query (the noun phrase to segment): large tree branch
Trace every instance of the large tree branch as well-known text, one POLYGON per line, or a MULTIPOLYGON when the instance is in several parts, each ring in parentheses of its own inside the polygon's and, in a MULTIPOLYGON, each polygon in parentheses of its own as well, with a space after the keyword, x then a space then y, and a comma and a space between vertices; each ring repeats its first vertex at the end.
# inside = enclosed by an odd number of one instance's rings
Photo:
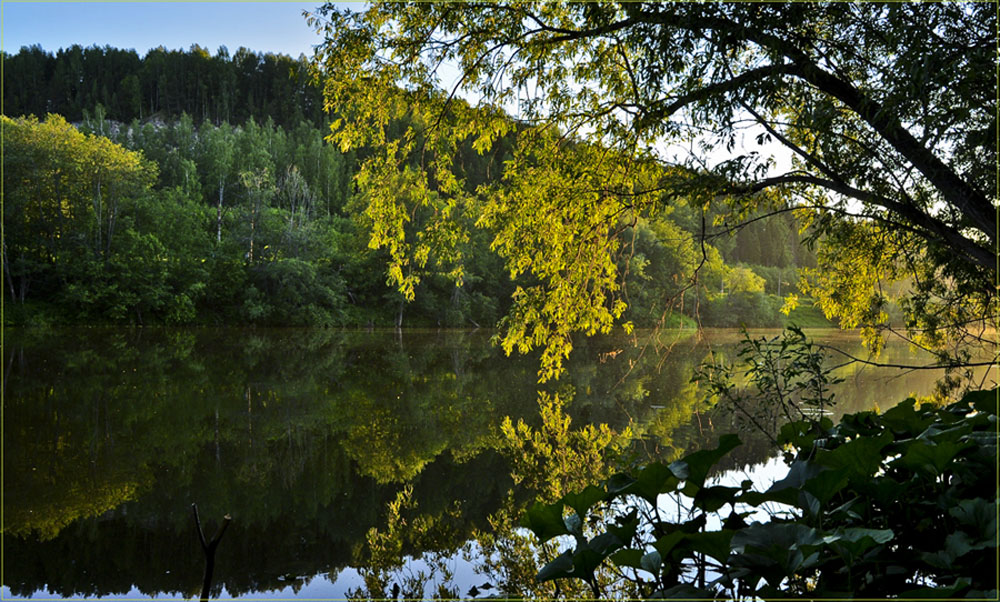
POLYGON ((845 183, 845 179, 835 172, 818 158, 790 140, 779 132, 765 119, 749 105, 741 100, 740 104, 756 121, 759 124, 766 129, 768 133, 786 147, 800 156, 809 164, 813 166, 829 178, 839 183, 845 183))
POLYGON ((992 272, 996 271, 996 256, 991 250, 980 245, 962 235, 959 231, 922 211, 903 203, 835 181, 804 174, 785 174, 785 175, 768 178, 742 186, 737 186, 724 191, 728 194, 752 194, 771 187, 792 184, 807 184, 821 187, 847 197, 853 198, 869 204, 880 206, 907 220, 922 230, 922 236, 930 242, 938 241, 948 243, 976 264, 992 272))
POLYGON ((622 30, 636 24, 638 22, 630 18, 607 24, 607 25, 586 30, 572 30, 554 27, 543 23, 539 18, 529 12, 529 16, 539 25, 541 30, 547 32, 560 34, 546 40, 549 43, 559 43, 594 37, 602 36, 622 30))
POLYGON ((867 97, 857 88, 812 64, 801 64, 798 75, 821 90, 836 98, 853 110, 898 152, 913 164, 942 194, 945 200, 958 209, 969 219, 970 225, 984 234, 995 244, 996 238, 996 210, 986 196, 959 176, 923 145, 891 115, 889 110, 876 101, 867 97))
POLYGON ((725 18, 701 15, 693 19, 682 19, 670 13, 637 10, 630 12, 629 18, 616 24, 625 27, 634 23, 645 23, 690 30, 711 29, 733 33, 766 49, 779 53, 792 61, 797 68, 794 73, 823 92, 837 99, 853 111, 870 126, 893 148, 914 165, 941 193, 945 201, 957 208, 968 219, 970 226, 978 230, 988 238, 992 244, 996 243, 996 209, 985 195, 963 179, 908 132, 889 110, 850 83, 820 68, 807 53, 792 43, 777 36, 725 18))
POLYGON ((791 64, 779 64, 752 69, 730 79, 705 86, 674 98, 670 104, 650 109, 642 118, 648 120, 661 120, 666 119, 684 107, 692 103, 706 100, 716 95, 730 92, 773 76, 797 73, 798 66, 791 64))

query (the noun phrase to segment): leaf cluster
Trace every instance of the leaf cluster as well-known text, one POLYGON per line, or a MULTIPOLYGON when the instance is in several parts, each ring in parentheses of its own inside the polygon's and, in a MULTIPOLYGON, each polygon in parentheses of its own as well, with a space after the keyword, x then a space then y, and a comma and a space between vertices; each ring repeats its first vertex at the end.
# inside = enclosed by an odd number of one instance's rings
MULTIPOLYGON (((504 347, 524 349, 545 345, 541 380, 554 377, 571 346, 568 331, 605 332, 620 315, 612 264, 599 258, 616 250, 604 234, 680 197, 695 207, 728 206, 716 214, 718 233, 732 233, 755 214, 794 208, 810 220, 816 239, 865 269, 840 269, 835 277, 814 280, 823 309, 847 327, 864 326, 872 337, 884 320, 878 283, 904 274, 928 284, 905 309, 932 349, 961 334, 965 320, 936 320, 940 309, 967 297, 980 321, 995 318, 996 199, 990 183, 994 180, 996 120, 988 108, 995 94, 992 57, 996 14, 984 4, 553 2, 480 4, 375 2, 360 12, 326 4, 311 19, 324 39, 315 59, 328 109, 342 111, 330 138, 346 149, 368 145, 377 151, 362 172, 369 169, 376 245, 390 248, 394 269, 420 262, 433 249, 399 225, 429 207, 434 221, 453 222, 459 214, 481 227, 501 226, 492 244, 507 256, 510 272, 538 276, 539 287, 523 286, 505 323, 504 347), (488 154, 503 139, 518 151, 504 166, 505 197, 494 189, 464 186, 450 161, 462 143, 488 154), (873 245, 841 232, 858 225, 888 233, 892 250, 861 266, 873 245), (418 165, 427 172, 412 194, 391 194, 395 176, 418 165), (766 150, 782 146, 792 164, 781 174, 766 150), (413 125, 400 140, 390 136, 392 124, 405 115, 413 125), (431 198, 423 182, 441 181, 444 194, 431 198), (608 168, 593 169, 595 153, 610 159, 608 168), (636 175, 649 164, 661 167, 651 178, 636 175), (575 244, 561 244, 570 232, 575 244)), ((392 279, 407 294, 414 280, 399 268, 392 279)))
POLYGON ((816 423, 836 404, 835 393, 829 389, 844 379, 832 375, 833 369, 826 364, 826 354, 807 338, 801 329, 793 325, 774 337, 752 337, 744 330, 742 339, 736 347, 737 362, 730 364, 720 361, 704 364, 695 371, 692 380, 703 383, 714 400, 731 406, 746 420, 750 427, 769 435, 776 431, 779 423, 801 420, 816 423))
POLYGON ((652 598, 767 599, 805 596, 815 598, 887 597, 992 597, 996 595, 997 529, 996 451, 998 390, 973 392, 948 407, 920 406, 910 398, 883 414, 864 412, 844 416, 836 426, 829 420, 791 422, 781 428, 780 441, 794 451, 786 476, 763 491, 755 491, 749 480, 734 488, 707 481, 713 465, 741 442, 734 434, 722 437, 717 448, 696 452, 671 464, 651 463, 547 504, 536 503, 521 520, 542 542, 567 534, 576 544, 539 570, 538 580, 573 578, 592 580, 597 566, 609 563, 618 569, 621 581, 637 584, 643 596, 652 598), (578 524, 602 508, 608 512, 608 522, 592 537, 583 536, 578 524), (665 518, 668 497, 688 505, 687 520, 665 518))

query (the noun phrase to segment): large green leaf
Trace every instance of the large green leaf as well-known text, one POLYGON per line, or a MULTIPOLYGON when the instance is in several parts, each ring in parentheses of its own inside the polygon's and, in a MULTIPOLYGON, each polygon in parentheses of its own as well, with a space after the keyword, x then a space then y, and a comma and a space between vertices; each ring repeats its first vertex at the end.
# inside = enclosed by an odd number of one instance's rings
POLYGON ((850 559, 857 558, 873 546, 889 542, 894 537, 894 533, 890 528, 881 530, 851 527, 847 528, 840 528, 822 538, 822 542, 831 545, 842 555, 850 559))
POLYGON ((521 525, 533 532, 542 544, 555 536, 571 534, 563 518, 563 506, 561 502, 553 504, 543 504, 537 501, 525 514, 521 520, 521 525))
POLYGON ((846 471, 848 477, 853 481, 867 479, 873 475, 881 468, 883 460, 882 450, 894 441, 892 433, 885 431, 874 437, 859 437, 851 440, 830 451, 821 451, 817 454, 816 462, 835 470, 842 469, 846 471))
POLYGON ((562 499, 563 503, 573 509, 582 521, 585 520, 588 513, 591 507, 605 498, 606 494, 602 488, 595 485, 590 485, 583 490, 584 491, 565 494, 562 499))
POLYGON ((777 440, 778 446, 783 446, 789 444, 799 449, 810 449, 819 434, 811 421, 803 420, 789 422, 781 426, 777 440))
POLYGON ((977 542, 964 531, 956 531, 947 536, 944 549, 931 553, 925 553, 921 556, 923 560, 932 566, 953 571, 956 560, 971 552, 996 547, 995 534, 993 538, 977 542))
POLYGON ((733 535, 731 545, 735 550, 740 551, 750 548, 755 548, 759 550, 774 548, 785 550, 819 545, 823 540, 816 529, 797 523, 755 523, 733 535))
POLYGON ((631 494, 640 496, 652 505, 656 505, 658 497, 661 493, 674 491, 681 480, 672 470, 672 468, 659 463, 653 463, 642 468, 637 475, 635 480, 619 489, 619 494, 631 494))
POLYGON ((621 546, 607 545, 607 542, 597 542, 597 538, 595 538, 597 548, 586 545, 577 548, 573 553, 572 560, 574 568, 570 576, 577 577, 589 582, 593 579, 593 575, 596 570, 611 553, 621 546), (602 550, 607 550, 607 553, 603 553, 602 550))
POLYGON ((949 514, 957 519, 960 524, 972 528, 979 535, 978 539, 993 538, 994 544, 997 533, 997 499, 991 502, 981 498, 961 500, 958 505, 949 509, 949 514))
POLYGON ((806 508, 805 500, 800 496, 800 492, 808 492, 822 505, 826 504, 835 494, 846 486, 848 481, 848 470, 844 468, 834 470, 807 460, 799 460, 792 464, 786 477, 776 482, 763 494, 752 495, 748 493, 741 496, 741 501, 755 505, 768 501, 773 501, 806 508))
POLYGON ((1000 388, 995 388, 991 390, 982 390, 969 392, 962 398, 961 403, 971 403, 976 410, 985 413, 996 415, 1000 414, 998 411, 998 404, 1000 404, 1000 388))
POLYGON ((656 549, 644 554, 641 550, 628 548, 619 550, 610 555, 609 558, 616 566, 623 567, 629 567, 646 571, 654 575, 658 575, 662 562, 661 554, 656 549))
POLYGON ((548 581, 554 579, 572 576, 574 569, 573 551, 567 551, 545 565, 536 575, 536 580, 540 582, 548 581))
POLYGON ((933 416, 918 412, 914 409, 915 399, 908 398, 881 415, 882 424, 896 432, 901 439, 915 437, 924 431, 934 420, 933 416))
POLYGON ((848 470, 840 469, 842 470, 831 470, 822 472, 806 483, 805 490, 809 492, 817 498, 824 505, 848 484, 848 470))
POLYGON ((688 534, 685 539, 686 545, 696 552, 705 554, 717 560, 722 563, 725 563, 731 554, 731 542, 735 532, 727 530, 688 534))
POLYGON ((693 500, 693 505, 698 508, 706 512, 714 512, 725 505, 735 503, 737 498, 737 494, 743 490, 741 488, 720 486, 713 486, 700 489, 693 500))
POLYGON ((956 455, 963 450, 971 446, 971 443, 962 443, 951 441, 946 441, 936 444, 922 440, 915 440, 910 443, 903 456, 893 461, 891 465, 908 469, 917 472, 924 472, 934 476, 942 474, 956 455))
POLYGON ((624 494, 624 490, 637 481, 632 475, 624 473, 618 473, 610 477, 605 484, 607 492, 607 496, 609 500, 624 494))
POLYGON ((669 468, 677 477, 700 488, 712 466, 730 451, 741 444, 739 437, 733 434, 728 434, 720 437, 718 448, 710 450, 703 450, 690 454, 686 457, 671 464, 669 468))
POLYGON ((798 504, 799 492, 796 488, 792 487, 776 491, 771 490, 764 492, 748 491, 740 495, 737 501, 754 506, 759 506, 765 503, 775 502, 791 506, 795 506, 798 504))
POLYGON ((680 543, 684 540, 686 533, 680 530, 678 530, 661 537, 653 543, 654 548, 656 549, 663 558, 668 558, 672 550, 680 543))
POLYGON ((644 556, 643 551, 629 548, 620 550, 612 554, 609 558, 616 566, 623 567, 629 567, 639 569, 643 568, 641 562, 644 556))
POLYGON ((818 563, 819 555, 816 549, 822 542, 817 530, 798 523, 757 523, 735 533, 730 543, 733 553, 726 563, 732 568, 731 575, 754 585, 762 576, 771 586, 777 587, 787 578, 794 576, 814 567, 818 563))

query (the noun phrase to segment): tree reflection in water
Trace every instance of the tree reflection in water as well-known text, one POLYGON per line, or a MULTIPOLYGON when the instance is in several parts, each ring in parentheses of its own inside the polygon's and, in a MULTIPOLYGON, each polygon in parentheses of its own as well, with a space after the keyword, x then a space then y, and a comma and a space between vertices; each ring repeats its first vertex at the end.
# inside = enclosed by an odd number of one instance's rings
MULTIPOLYGON (((234 516, 218 555, 212 595, 297 590, 317 574, 335 579, 347 567, 359 567, 364 587, 353 592, 358 596, 416 592, 422 582, 424 595, 469 592, 549 595, 554 587, 533 585, 539 551, 515 525, 526 504, 538 497, 548 500, 606 473, 611 464, 655 456, 667 459, 713 441, 730 419, 711 409, 689 378, 709 349, 695 338, 681 338, 665 360, 653 353, 642 354, 622 339, 581 340, 561 382, 538 393, 534 358, 506 358, 488 344, 489 333, 451 332, 364 333, 306 330, 123 330, 23 331, 7 329, 4 412, 4 583, 16 597, 47 589, 51 595, 197 595, 204 565, 188 508, 195 501, 204 516, 234 516), (457 590, 453 567, 462 550, 481 572, 457 590)), ((861 382, 845 383, 892 399, 931 388, 935 375, 926 373, 885 384, 861 373, 861 382)), ((733 459, 733 466, 761 461, 767 447, 750 441, 740 449, 750 455, 733 459)))

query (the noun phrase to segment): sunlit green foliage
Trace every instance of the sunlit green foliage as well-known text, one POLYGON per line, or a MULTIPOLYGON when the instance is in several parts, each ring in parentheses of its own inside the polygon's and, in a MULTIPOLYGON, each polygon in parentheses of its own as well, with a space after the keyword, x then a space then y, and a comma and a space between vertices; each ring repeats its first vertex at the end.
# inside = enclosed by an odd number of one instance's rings
POLYGON ((53 114, 43 121, 32 118, 11 119, 3 116, 4 158, 4 274, 13 300, 24 302, 33 286, 44 294, 63 293, 65 301, 77 307, 83 317, 105 314, 110 318, 165 310, 170 302, 163 244, 137 223, 156 175, 156 166, 145 160, 141 153, 127 151, 104 137, 83 134, 60 117, 53 114))
POLYGON ((455 551, 446 545, 444 550, 440 549, 445 542, 455 545, 459 538, 452 531, 455 527, 448 523, 457 520, 458 512, 456 507, 449 508, 439 516, 416 513, 417 505, 413 499, 413 486, 407 486, 398 492, 395 499, 387 505, 385 529, 372 528, 367 532, 365 552, 358 551, 355 555, 365 557, 365 564, 359 571, 365 586, 348 591, 348 599, 369 600, 401 597, 412 599, 423 598, 429 585, 441 582, 434 598, 445 599, 459 598, 458 592, 452 587, 446 586, 453 576, 448 563, 448 553, 455 551), (429 569, 412 572, 401 579, 395 581, 393 569, 403 563, 405 552, 415 548, 434 550, 423 556, 429 569), (394 588, 388 587, 392 581, 394 588))
POLYGON ((511 476, 516 484, 522 484, 543 499, 556 499, 569 491, 580 487, 612 470, 615 465, 615 455, 627 445, 632 436, 629 428, 616 433, 606 424, 588 424, 578 429, 570 429, 571 419, 565 412, 566 399, 559 395, 540 392, 538 401, 541 426, 537 431, 520 419, 516 424, 507 416, 499 427, 504 453, 511 459, 511 476))
MULTIPOLYGON (((879 229, 890 235, 897 250, 859 270, 839 270, 836 281, 812 281, 819 304, 847 327, 862 325, 874 340, 882 316, 875 282, 903 276, 937 283, 904 304, 911 333, 940 348, 946 341, 970 342, 968 321, 934 320, 936 310, 974 296, 969 315, 979 329, 995 317, 995 199, 990 195, 995 160, 992 64, 995 13, 979 4, 502 3, 493 5, 375 2, 360 10, 327 4, 311 18, 325 40, 316 57, 327 107, 339 113, 330 138, 343 148, 373 148, 360 177, 374 223, 372 244, 390 249, 394 281, 408 297, 420 266, 436 253, 454 262, 453 242, 463 237, 470 220, 489 231, 512 271, 538 280, 518 291, 501 336, 506 349, 544 347, 541 379, 553 378, 570 346, 567 331, 606 331, 622 314, 614 232, 662 207, 687 203, 704 240, 740 230, 741 222, 795 207, 827 254, 864 257, 872 245, 840 234, 844 229, 879 229), (465 143, 487 154, 498 140, 513 140, 513 154, 504 164, 500 187, 465 186, 451 159, 465 143), (790 153, 791 168, 780 174, 760 147, 778 143, 790 153), (385 187, 405 181, 408 193, 392 196, 385 187), (402 227, 422 211, 419 228, 402 227), (445 77, 444 65, 457 67, 457 78, 445 77), (507 220, 492 219, 499 209, 507 220)), ((762 244, 741 254, 754 263, 785 267, 789 254, 762 244)), ((767 314, 778 308, 757 298, 739 300, 731 309, 767 314)), ((787 219, 775 229, 776 239, 787 235, 787 219)), ((776 297, 785 274, 776 274, 772 283, 776 297)))
MULTIPOLYGON (((543 377, 552 377, 573 345, 570 331, 603 332, 616 320, 643 326, 692 326, 698 322, 707 326, 749 307, 761 311, 740 316, 739 323, 761 326, 777 320, 758 292, 727 296, 723 280, 726 261, 741 261, 767 279, 765 264, 794 257, 798 238, 785 233, 776 248, 760 253, 759 234, 741 230, 737 239, 716 238, 699 250, 700 207, 664 205, 641 191, 661 174, 652 164, 634 160, 623 174, 623 153, 577 142, 577 135, 550 128, 533 129, 502 112, 494 112, 489 134, 470 136, 475 119, 428 121, 403 100, 386 126, 385 139, 405 155, 407 172, 378 174, 376 167, 358 174, 356 161, 380 156, 367 144, 345 152, 324 143, 323 131, 294 112, 266 113, 281 103, 258 103, 260 88, 269 96, 287 90, 288 78, 302 84, 299 62, 286 71, 270 69, 273 57, 238 51, 232 60, 224 49, 214 58, 196 46, 186 53, 154 51, 136 62, 115 49, 69 49, 53 57, 34 47, 8 58, 15 80, 57 78, 25 95, 11 93, 10 112, 39 106, 60 107, 81 120, 81 132, 108 138, 156 163, 159 175, 129 236, 116 227, 122 253, 136 253, 136 271, 117 259, 104 266, 89 261, 72 268, 96 285, 6 287, 16 304, 4 315, 8 323, 250 323, 262 325, 364 325, 494 327, 514 307, 518 316, 505 320, 507 349, 547 346, 543 377), (68 105, 51 97, 72 73, 101 80, 94 90, 83 87, 68 105), (540 228, 522 241, 516 237, 539 215, 563 216, 559 229, 540 228), (142 76, 126 75, 117 89, 103 79, 106 71, 125 73, 141 66, 142 76), (516 147, 518 131, 538 139, 530 153, 516 147), (617 216, 604 199, 623 195, 617 216), (512 161, 521 173, 503 180, 512 161), (569 253, 580 253, 580 262, 558 260, 569 253), (215 86, 221 91, 208 102, 203 93, 215 86), (136 85, 140 90, 140 114, 134 112, 136 85), (534 328, 516 326, 537 316, 534 328), (657 210, 641 218, 644 205, 657 210), (248 93, 234 99, 233 88, 248 93)), ((36 278, 44 266, 20 257, 11 284, 36 278)), ((480 117, 483 111, 454 100, 455 109, 480 117)))
MULTIPOLYGON (((997 297, 977 293, 980 282, 968 272, 964 277, 949 276, 934 257, 939 251, 921 246, 910 234, 891 231, 879 224, 844 223, 828 228, 827 243, 819 248, 817 268, 804 270, 801 287, 814 296, 817 304, 829 318, 837 318, 842 325, 860 328, 870 347, 877 351, 882 343, 881 332, 892 327, 889 315, 892 303, 898 303, 903 311, 904 323, 899 324, 914 344, 935 352, 941 364, 959 367, 964 363, 984 358, 975 356, 984 348, 995 347, 995 319, 1000 313, 997 297)), ((945 378, 940 387, 944 392, 953 388, 969 375, 966 369, 945 378)))

